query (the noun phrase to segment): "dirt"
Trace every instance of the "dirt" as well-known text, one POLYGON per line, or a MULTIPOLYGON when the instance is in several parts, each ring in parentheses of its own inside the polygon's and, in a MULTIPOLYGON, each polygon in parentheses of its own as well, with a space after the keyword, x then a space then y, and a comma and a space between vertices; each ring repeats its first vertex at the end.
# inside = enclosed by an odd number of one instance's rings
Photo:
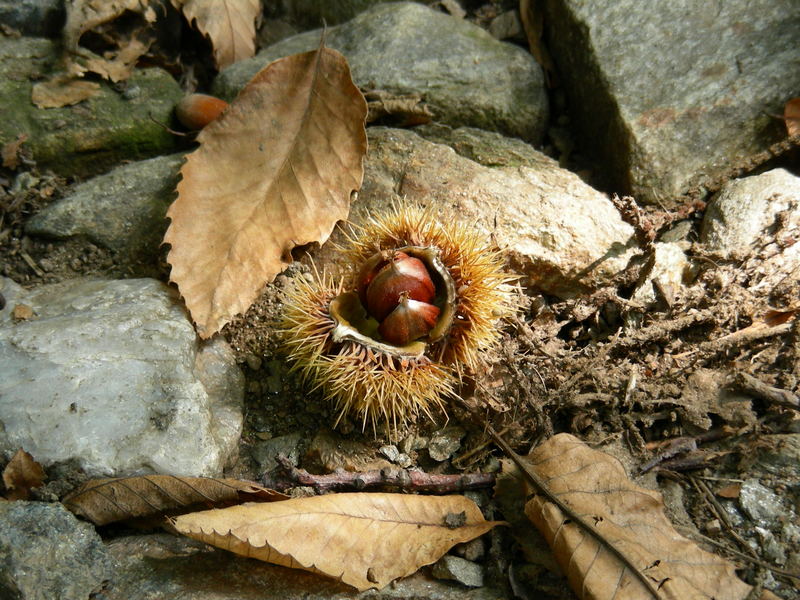
MULTIPOLYGON (((408 452, 414 464, 431 471, 455 472, 497 469, 498 450, 488 442, 481 419, 488 421, 521 451, 558 432, 574 433, 594 447, 615 453, 633 472, 662 455, 667 462, 655 466, 641 482, 665 490, 669 513, 678 521, 687 516, 695 530, 713 538, 714 550, 743 566, 745 580, 754 584, 768 576, 728 527, 712 535, 707 524, 719 518, 708 492, 754 476, 798 505, 799 482, 760 471, 753 458, 775 434, 800 431, 798 413, 760 398, 731 402, 737 392, 730 379, 735 372, 746 372, 772 387, 795 391, 800 384, 800 283, 794 279, 765 292, 753 290, 764 277, 760 252, 728 262, 706 255, 696 242, 703 210, 672 213, 691 226, 683 241, 698 266, 693 282, 675 298, 663 292, 656 307, 644 311, 630 301, 631 292, 647 270, 648 255, 640 256, 607 287, 586 296, 564 301, 529 290, 519 290, 520 309, 512 319, 497 325, 504 331, 500 349, 486 358, 487 366, 461 389, 466 406, 453 406, 434 423, 421 421, 407 430, 406 439, 430 438, 444 423, 463 425, 467 434, 454 458, 443 463, 433 462, 422 447, 408 452), (691 451, 670 453, 667 442, 684 436, 691 451), (708 431, 719 433, 719 439, 704 441, 708 431)), ((250 453, 254 444, 292 433, 301 433, 301 457, 318 433, 329 429, 336 416, 319 391, 309 390, 284 362, 273 325, 281 311, 282 295, 292 279, 309 273, 307 257, 276 278, 248 311, 223 329, 246 378, 245 423, 239 462, 232 470, 235 476, 257 479, 260 475, 250 453)), ((153 276, 167 281, 164 263, 135 265, 86 240, 51 241, 26 238, 22 229, 27 218, 67 193, 74 183, 26 166, 18 172, 0 171, 0 272, 28 288, 79 276, 119 278, 153 276)), ((518 576, 533 582, 550 598, 570 598, 561 580, 543 568, 529 565, 518 576)), ((335 435, 357 442, 376 457, 385 440, 345 419, 335 435)), ((497 533, 506 554, 493 560, 507 562, 514 553, 509 532, 497 533)), ((752 525, 738 531, 744 540, 760 547, 752 525)), ((647 215, 669 229, 663 212, 648 209, 647 215)), ((800 565, 789 563, 784 568, 798 572, 800 565)), ((51 484, 48 489, 63 492, 62 486, 51 484)))

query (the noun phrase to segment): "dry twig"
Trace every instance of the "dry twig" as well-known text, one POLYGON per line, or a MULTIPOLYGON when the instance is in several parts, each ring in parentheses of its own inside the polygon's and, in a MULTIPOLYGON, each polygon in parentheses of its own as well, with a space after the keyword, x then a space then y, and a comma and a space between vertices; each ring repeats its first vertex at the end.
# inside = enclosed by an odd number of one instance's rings
POLYGON ((294 487, 305 486, 313 488, 317 492, 371 491, 391 489, 407 492, 435 494, 447 494, 469 490, 489 488, 495 484, 495 473, 447 474, 433 474, 413 469, 390 468, 361 472, 351 472, 341 471, 325 475, 315 475, 296 467, 285 457, 280 456, 276 459, 279 464, 272 472, 264 475, 262 482, 264 486, 277 491, 284 491, 294 487))

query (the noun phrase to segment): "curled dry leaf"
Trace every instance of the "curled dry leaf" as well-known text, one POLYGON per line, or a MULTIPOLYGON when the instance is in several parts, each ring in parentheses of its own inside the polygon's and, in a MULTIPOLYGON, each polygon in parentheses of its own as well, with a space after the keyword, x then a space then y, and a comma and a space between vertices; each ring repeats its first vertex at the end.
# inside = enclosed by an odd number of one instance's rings
POLYGON ((790 99, 785 105, 783 117, 787 128, 788 135, 791 137, 800 135, 800 97, 790 99))
POLYGON ((61 74, 51 79, 35 83, 32 88, 32 101, 38 108, 57 108, 73 105, 90 98, 100 93, 100 85, 94 82, 79 80, 65 74, 61 74))
POLYGON ((102 525, 128 519, 145 517, 201 504, 215 506, 232 504, 252 500, 267 502, 287 499, 285 495, 252 482, 229 479, 218 479, 198 477, 180 477, 165 475, 149 475, 123 478, 111 478, 90 480, 63 500, 63 504, 72 512, 87 519, 97 525, 102 525))
POLYGON ((46 476, 41 465, 27 452, 19 448, 4 469, 2 479, 7 491, 5 496, 7 500, 27 500, 30 496, 30 490, 41 486, 46 476))
POLYGON ((149 48, 154 39, 154 35, 149 25, 156 21, 157 15, 149 0, 74 0, 67 4, 67 18, 63 32, 63 37, 68 73, 74 76, 82 76, 86 71, 95 73, 115 82, 127 79, 131 74, 136 62, 149 48), (102 56, 81 45, 82 35, 93 30, 110 48, 104 50, 102 56), (114 30, 109 24, 125 13, 130 13, 141 16, 141 26, 128 27, 126 33, 114 30))
POLYGON ((336 222, 348 216, 351 192, 360 188, 363 175, 363 161, 367 145, 365 128, 366 102, 352 81, 346 59, 338 52, 323 47, 318 50, 282 58, 261 69, 219 118, 205 127, 198 136, 200 147, 186 159, 178 189, 178 197, 166 214, 172 221, 163 240, 172 246, 168 256, 172 281, 176 282, 202 338, 210 337, 235 316, 248 308, 262 288, 290 263, 293 247, 327 240, 336 222))
POLYGON ((259 0, 171 0, 176 9, 181 10, 188 21, 195 24, 198 30, 210 39, 213 49, 216 66, 220 69, 240 60, 252 57, 255 52, 255 22, 261 9, 259 0))
POLYGON ((9 169, 14 170, 20 165, 20 151, 23 144, 27 141, 29 137, 27 133, 20 133, 15 140, 5 143, 0 150, 0 158, 2 158, 2 166, 9 169))
POLYGON ((660 494, 633 484, 628 478, 621 464, 608 454, 590 449, 585 443, 568 434, 559 434, 538 447, 524 460, 545 483, 551 492, 565 503, 604 539, 603 543, 562 512, 552 501, 538 492, 526 505, 525 512, 548 541, 573 590, 580 598, 593 600, 659 598, 663 600, 714 599, 745 600, 752 588, 737 578, 731 563, 698 547, 695 543, 678 534, 666 516, 660 494), (657 593, 656 597, 641 584, 610 550, 611 545, 628 558, 652 584, 657 593))
POLYGON ((300 568, 336 578, 363 591, 372 587, 383 588, 396 578, 410 575, 423 566, 435 562, 455 544, 468 541, 490 530, 498 523, 485 521, 478 507, 464 496, 417 496, 413 495, 353 493, 316 496, 266 504, 246 504, 229 508, 188 514, 178 517, 175 522, 176 529, 185 535, 242 555, 289 567, 300 568))

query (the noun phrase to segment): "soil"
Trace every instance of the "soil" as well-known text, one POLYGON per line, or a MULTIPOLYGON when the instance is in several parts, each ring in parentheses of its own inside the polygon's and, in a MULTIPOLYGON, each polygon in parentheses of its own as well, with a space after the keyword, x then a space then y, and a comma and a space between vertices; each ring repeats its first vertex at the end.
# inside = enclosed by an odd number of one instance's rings
MULTIPOLYGON (((800 283, 795 280, 766 291, 753 291, 765 276, 761 251, 726 262, 706 255, 696 242, 704 207, 701 203, 669 213, 645 208, 646 223, 655 223, 651 231, 666 232, 674 219, 688 224, 682 241, 697 267, 692 283, 681 290, 660 290, 658 306, 645 311, 629 300, 636 283, 647 273, 649 253, 641 255, 608 286, 584 297, 564 301, 530 289, 518 290, 519 310, 513 318, 498 325, 504 331, 501 349, 486 358, 486 368, 462 389, 464 406, 452 406, 436 423, 424 422, 411 426, 404 437, 429 437, 445 423, 462 425, 468 434, 452 460, 437 464, 423 451, 410 451, 411 461, 425 470, 449 472, 496 470, 499 453, 484 433, 483 418, 521 452, 558 432, 571 432, 595 447, 615 454, 634 472, 663 454, 664 460, 639 482, 667 491, 668 511, 675 521, 687 518, 695 531, 708 532, 708 523, 718 518, 702 480, 714 489, 755 476, 772 489, 785 491, 797 506, 800 483, 754 470, 754 457, 772 433, 800 432, 800 414, 762 397, 739 403, 734 411, 725 400, 738 392, 732 376, 742 371, 775 388, 795 391, 800 385, 800 283), (687 452, 662 452, 675 438, 690 438, 698 449, 687 452)), ((293 278, 310 272, 308 255, 278 276, 246 314, 236 318, 223 331, 246 377, 245 420, 239 463, 231 470, 234 477, 260 478, 249 448, 259 442, 291 433, 302 434, 301 456, 317 433, 329 429, 336 416, 319 391, 310 391, 286 366, 272 325, 281 311, 282 294, 293 278)), ((25 237, 22 228, 27 218, 67 193, 75 182, 42 173, 29 165, 16 172, 0 170, 0 260, 2 274, 28 288, 83 275, 114 278, 154 276, 166 281, 168 272, 164 264, 133 264, 85 240, 46 241, 25 237)), ((716 551, 745 568, 744 577, 752 585, 767 576, 753 559, 734 532, 724 527, 714 538, 716 551)), ((359 442, 375 453, 385 443, 382 432, 363 431, 347 419, 337 428, 342 437, 359 442)), ((549 598, 572 598, 560 579, 545 574, 536 581, 549 598)), ((745 540, 760 546, 752 527, 737 531, 745 540)), ((510 534, 503 533, 506 562, 518 550, 510 545, 510 534)), ((784 569, 798 573, 800 565, 786 564, 784 569)), ((575 170, 587 167, 573 156, 575 170)), ((474 13, 481 17, 490 7, 483 6, 474 13)), ((650 230, 640 223, 640 233, 646 237, 650 230)))

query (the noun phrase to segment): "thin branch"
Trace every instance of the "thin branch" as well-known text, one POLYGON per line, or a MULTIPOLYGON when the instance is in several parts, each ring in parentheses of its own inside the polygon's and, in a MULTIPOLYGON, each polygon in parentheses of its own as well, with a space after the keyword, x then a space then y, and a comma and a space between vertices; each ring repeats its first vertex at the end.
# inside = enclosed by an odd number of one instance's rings
POLYGON ((311 487, 318 493, 337 491, 371 491, 393 489, 408 492, 435 494, 446 494, 470 490, 490 488, 495 484, 495 473, 447 474, 433 474, 414 469, 388 468, 363 472, 354 472, 338 471, 332 474, 322 475, 315 475, 294 466, 286 457, 277 456, 278 467, 263 477, 262 484, 266 487, 282 492, 294 487, 303 486, 311 487))
POLYGON ((790 391, 770 386, 755 377, 744 372, 739 371, 731 375, 729 385, 734 389, 770 403, 776 405, 798 411, 800 411, 800 397, 790 391))

